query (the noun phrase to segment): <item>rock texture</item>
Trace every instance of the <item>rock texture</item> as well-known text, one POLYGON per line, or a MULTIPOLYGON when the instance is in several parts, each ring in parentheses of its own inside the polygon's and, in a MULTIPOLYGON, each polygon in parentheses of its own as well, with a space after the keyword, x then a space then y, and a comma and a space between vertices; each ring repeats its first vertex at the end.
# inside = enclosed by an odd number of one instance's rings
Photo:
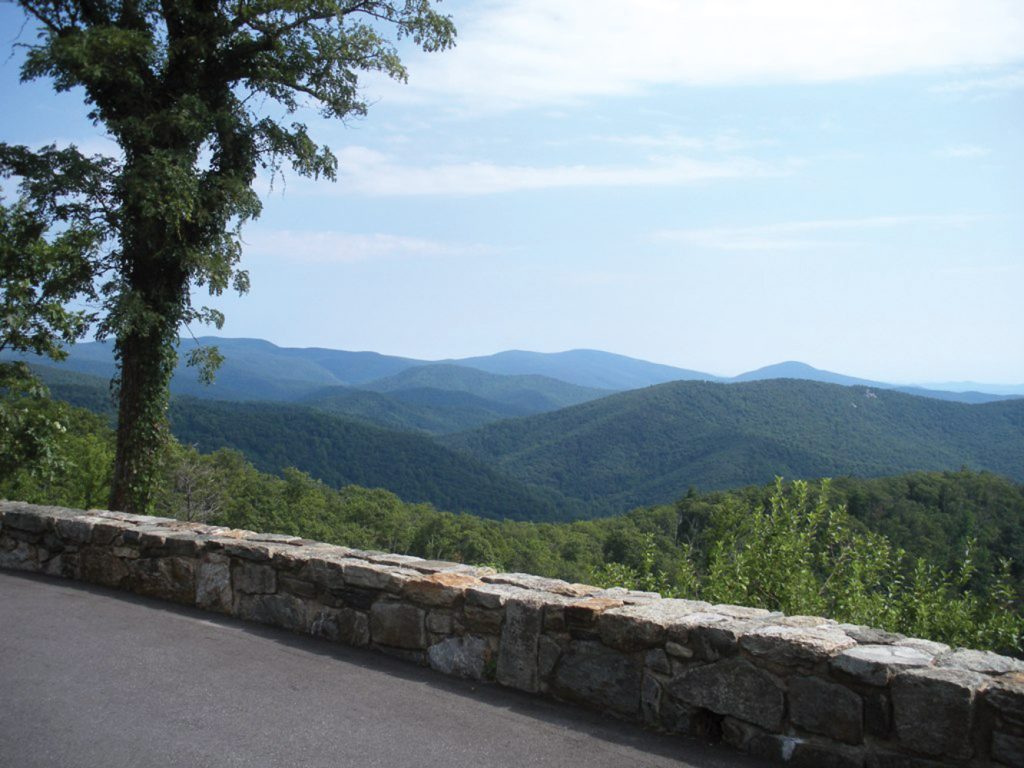
POLYGON ((77 579, 185 604, 354 646, 368 646, 450 674, 564 699, 667 731, 721 739, 741 749, 794 765, 851 768, 922 768, 1024 765, 1024 664, 1019 660, 811 616, 784 616, 759 609, 662 598, 651 593, 593 587, 523 574, 495 574, 492 569, 340 547, 300 539, 143 516, 0 502, 0 567, 77 579))

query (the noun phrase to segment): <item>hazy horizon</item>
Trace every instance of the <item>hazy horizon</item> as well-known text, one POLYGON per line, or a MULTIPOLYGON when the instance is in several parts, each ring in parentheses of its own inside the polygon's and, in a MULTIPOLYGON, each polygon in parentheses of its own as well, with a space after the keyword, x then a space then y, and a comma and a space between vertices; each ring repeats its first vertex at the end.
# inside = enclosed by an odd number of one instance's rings
MULTIPOLYGON (((563 349, 538 349, 516 348, 496 349, 469 355, 443 355, 434 357, 414 353, 398 353, 380 349, 366 348, 345 348, 320 344, 280 343, 272 339, 250 336, 217 335, 209 333, 203 333, 195 338, 187 337, 180 338, 182 352, 198 342, 216 341, 254 341, 267 342, 279 348, 296 349, 326 349, 334 351, 362 353, 375 353, 385 356, 406 358, 427 363, 455 363, 468 358, 487 357, 509 352, 520 352, 553 355, 570 352, 593 352, 615 355, 650 363, 698 372, 726 379, 769 367, 788 364, 801 364, 824 372, 901 386, 917 386, 952 391, 961 391, 956 388, 978 385, 1017 390, 1024 387, 1024 381, 985 381, 978 379, 965 378, 940 381, 921 381, 874 378, 848 368, 827 368, 808 360, 780 359, 762 365, 741 367, 726 371, 701 369, 691 365, 675 363, 655 358, 642 358, 612 349, 600 349, 588 347, 571 347, 563 349)), ((95 343, 95 339, 90 338, 78 343, 95 343)), ((991 394, 1001 394, 993 390, 991 394)), ((105 343, 113 343, 108 339, 105 343)))

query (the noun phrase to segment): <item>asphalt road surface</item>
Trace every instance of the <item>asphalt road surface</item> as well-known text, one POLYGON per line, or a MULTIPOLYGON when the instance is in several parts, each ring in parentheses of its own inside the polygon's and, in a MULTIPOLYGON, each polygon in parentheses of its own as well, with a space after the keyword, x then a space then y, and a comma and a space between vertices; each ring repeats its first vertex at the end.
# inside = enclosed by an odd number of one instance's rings
POLYGON ((87 585, 0 570, 0 768, 122 768, 278 766, 301 768, 392 768, 552 766, 559 768, 622 768, 629 766, 712 768, 765 766, 723 747, 711 747, 680 738, 664 737, 590 713, 493 686, 454 679, 384 656, 87 585))

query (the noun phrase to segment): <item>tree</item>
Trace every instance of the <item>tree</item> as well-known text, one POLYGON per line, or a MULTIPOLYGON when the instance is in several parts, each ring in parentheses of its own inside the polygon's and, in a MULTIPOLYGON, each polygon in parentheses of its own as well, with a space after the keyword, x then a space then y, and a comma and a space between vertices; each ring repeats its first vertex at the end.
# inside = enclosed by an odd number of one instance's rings
MULTIPOLYGON (((22 196, 12 205, 0 203, 0 352, 31 353, 57 360, 67 355, 64 346, 83 336, 94 316, 89 309, 69 309, 69 301, 94 299, 93 276, 99 265, 103 227, 59 200, 41 200, 37 206, 22 196), (63 230, 56 234, 51 231, 58 220, 63 230)), ((50 400, 47 391, 24 362, 0 362, 0 480, 8 480, 21 470, 31 475, 51 475, 63 466, 57 444, 66 429, 67 408, 50 400)), ((36 169, 61 178, 66 187, 82 189, 94 182, 93 171, 102 170, 103 164, 69 167, 66 156, 47 147, 33 157, 36 169)), ((0 173, 6 168, 4 154, 0 158, 0 173)))
MULTIPOLYGON (((359 91, 359 73, 374 71, 402 81, 407 77, 395 44, 406 36, 427 52, 452 46, 455 26, 424 0, 18 0, 40 29, 37 42, 29 46, 22 79, 50 77, 59 92, 82 87, 93 120, 107 130, 123 151, 101 191, 77 191, 77 199, 87 207, 108 198, 110 273, 102 288, 105 313, 98 327, 99 336, 113 336, 119 372, 117 444, 111 507, 142 512, 150 506, 165 432, 169 380, 177 359, 176 348, 181 325, 196 321, 222 325, 220 312, 192 305, 191 288, 204 287, 214 296, 231 287, 245 293, 248 276, 240 267, 239 226, 258 215, 262 206, 251 185, 260 168, 276 175, 286 161, 301 176, 335 178, 336 161, 329 149, 314 142, 304 124, 271 117, 272 108, 291 115, 304 105, 316 106, 325 117, 343 119, 364 114, 368 106, 359 91)), ((11 170, 43 199, 75 194, 24 164, 11 170)), ((196 353, 190 362, 217 364, 216 352, 208 349, 196 353)))

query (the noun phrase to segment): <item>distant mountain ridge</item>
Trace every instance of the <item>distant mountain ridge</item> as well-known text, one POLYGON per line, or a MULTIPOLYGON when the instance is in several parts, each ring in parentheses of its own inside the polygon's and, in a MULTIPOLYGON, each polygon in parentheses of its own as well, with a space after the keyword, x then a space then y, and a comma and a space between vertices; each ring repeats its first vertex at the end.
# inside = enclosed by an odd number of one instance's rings
POLYGON ((1014 398, 1014 394, 1003 394, 973 390, 953 391, 929 389, 923 387, 894 384, 858 378, 815 368, 805 363, 794 361, 787 361, 747 372, 726 380, 730 383, 738 383, 778 379, 794 379, 836 384, 844 386, 862 386, 899 391, 908 394, 937 399, 976 404, 1014 398))
MULTIPOLYGON (((654 363, 602 351, 581 349, 552 353, 512 350, 481 357, 428 361, 364 351, 279 347, 265 340, 204 337, 197 342, 218 345, 225 359, 212 386, 201 385, 194 371, 180 364, 171 385, 172 392, 206 399, 294 401, 304 400, 328 387, 347 387, 380 392, 418 388, 470 392, 481 396, 480 388, 506 392, 494 402, 509 405, 509 390, 521 385, 518 397, 528 402, 539 382, 467 383, 470 369, 501 377, 545 376, 544 391, 530 412, 538 412, 591 399, 610 392, 641 388, 674 381, 701 381, 731 383, 786 378, 895 390, 918 396, 972 403, 988 402, 1024 395, 1024 386, 992 386, 993 392, 973 391, 954 392, 873 381, 819 369, 792 360, 729 377, 654 363), (567 394, 568 390, 555 394, 561 385, 573 385, 590 391, 567 394), (419 377, 419 387, 410 386, 402 376, 419 377)), ((62 368, 110 378, 115 371, 111 344, 90 342, 74 345, 62 368)), ((186 351, 194 342, 182 341, 182 351, 186 351)))
POLYGON ((515 350, 506 351, 487 356, 450 360, 446 362, 504 375, 531 374, 546 376, 582 386, 616 390, 628 390, 678 380, 723 381, 721 377, 702 372, 655 363, 597 350, 576 349, 554 353, 543 353, 515 350))

